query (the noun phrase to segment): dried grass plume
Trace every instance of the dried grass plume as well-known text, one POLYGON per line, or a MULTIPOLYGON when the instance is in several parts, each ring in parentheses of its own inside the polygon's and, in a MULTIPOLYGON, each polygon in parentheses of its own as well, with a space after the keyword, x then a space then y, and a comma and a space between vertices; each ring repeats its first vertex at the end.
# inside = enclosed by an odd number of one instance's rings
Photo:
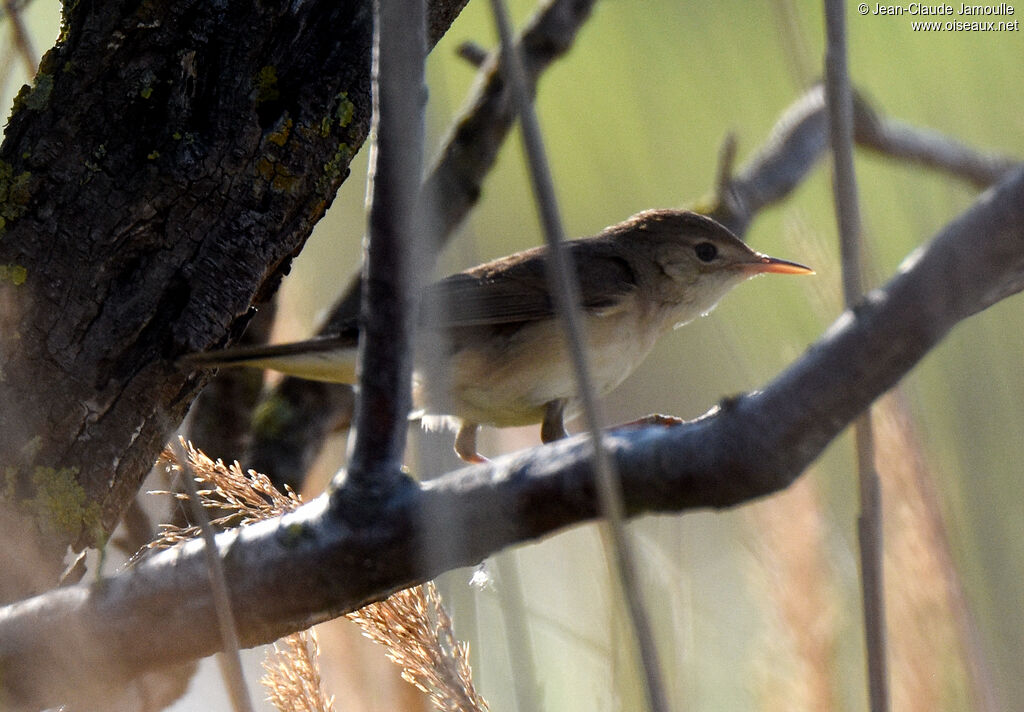
MULTIPOLYGON (((427 695, 433 705, 444 712, 486 712, 488 704, 475 690, 468 660, 468 646, 456 640, 450 619, 433 582, 395 593, 384 601, 374 603, 347 615, 372 640, 384 646, 388 657, 402 668, 402 677, 427 695)), ((228 467, 220 460, 214 461, 188 442, 186 452, 198 485, 203 506, 219 514, 210 523, 219 528, 241 526, 286 513, 302 504, 302 498, 288 487, 282 494, 265 475, 251 470, 244 472, 237 461, 228 467)), ((268 699, 282 712, 333 712, 334 698, 324 692, 318 663, 319 647, 315 634, 310 630, 289 635, 275 643, 264 664, 265 674, 261 681, 268 692, 268 699)), ((174 546, 199 535, 198 527, 163 524, 160 536, 141 551, 174 546)), ((170 450, 165 450, 162 457, 173 469, 181 469, 170 450)), ((174 492, 154 492, 187 501, 188 494, 174 492)))
POLYGON ((286 636, 273 644, 273 648, 263 663, 265 673, 260 682, 268 692, 268 699, 280 712, 334 712, 334 696, 328 696, 324 690, 319 667, 319 644, 313 629, 286 636))
POLYGON ((386 648, 388 657, 402 667, 402 677, 426 694, 437 709, 447 712, 483 712, 489 709, 485 700, 475 691, 468 659, 468 646, 455 640, 451 621, 433 581, 395 593, 386 599, 350 613, 346 616, 360 626, 366 636, 386 648))

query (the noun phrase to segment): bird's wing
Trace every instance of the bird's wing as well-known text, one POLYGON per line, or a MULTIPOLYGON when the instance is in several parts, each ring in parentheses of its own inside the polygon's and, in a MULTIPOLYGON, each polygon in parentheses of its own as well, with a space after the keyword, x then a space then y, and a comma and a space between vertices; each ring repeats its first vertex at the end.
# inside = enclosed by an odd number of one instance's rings
MULTIPOLYGON (((494 261, 447 278, 427 288, 421 313, 424 323, 439 328, 522 323, 550 318, 555 315, 555 307, 550 295, 544 270, 544 248, 531 250, 494 261)), ((575 262, 580 246, 589 242, 590 255, 584 268, 576 264, 583 309, 597 313, 615 311, 636 288, 635 276, 627 261, 619 256, 612 245, 589 240, 566 243, 575 262)))

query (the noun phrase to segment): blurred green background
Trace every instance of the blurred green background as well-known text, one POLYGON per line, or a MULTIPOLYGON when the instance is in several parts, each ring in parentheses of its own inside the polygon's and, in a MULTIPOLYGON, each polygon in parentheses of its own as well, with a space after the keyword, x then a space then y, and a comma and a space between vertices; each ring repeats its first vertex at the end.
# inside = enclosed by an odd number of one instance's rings
MULTIPOLYGON (((600 1, 571 52, 542 78, 537 104, 568 234, 585 236, 644 208, 685 206, 711 191, 719 147, 729 131, 737 133, 741 164, 762 144, 779 116, 821 72, 824 29, 820 4, 804 1, 695 3, 600 1)), ((887 570, 895 710, 968 710, 971 697, 958 656, 963 643, 946 597, 949 570, 915 511, 922 509, 898 482, 921 477, 935 490, 987 670, 1005 705, 1024 699, 1024 483, 1024 367, 1024 317, 1020 299, 1014 297, 961 325, 900 385, 900 398, 887 406, 878 465, 886 482, 890 556, 887 570)), ((644 518, 633 526, 642 555, 643 580, 674 705, 690 710, 854 710, 866 708, 855 529, 857 491, 849 438, 843 437, 807 472, 795 492, 735 511, 644 518)), ((453 572, 444 581, 459 632, 470 639, 477 682, 495 710, 516 709, 511 676, 532 667, 544 709, 577 710, 637 709, 641 700, 638 679, 596 529, 590 525, 519 549, 490 564, 496 585, 479 590, 468 587, 469 571, 453 572), (533 663, 507 652, 501 593, 513 574, 518 574, 528 614, 516 624, 530 633, 533 663)), ((757 250, 812 265, 817 277, 759 279, 731 293, 713 314, 665 338, 650 359, 603 404, 609 424, 657 411, 694 418, 728 394, 759 388, 809 345, 840 313, 839 268, 827 161, 783 204, 759 215, 747 237, 757 250)), ((1024 157, 1024 46, 1020 32, 915 33, 909 17, 860 16, 849 3, 850 74, 879 113, 959 138, 971 146, 1024 157)), ((857 165, 871 285, 883 284, 906 256, 975 200, 977 191, 953 179, 859 151, 857 165)), ((282 288, 277 340, 306 337, 356 265, 363 226, 365 150, 331 210, 313 235, 282 288)), ((512 137, 485 186, 479 206, 439 261, 439 275, 542 242, 517 137, 512 137)), ((495 42, 487 3, 473 1, 429 58, 431 156, 474 80, 475 70, 453 53, 460 41, 495 42)), ((36 0, 27 13, 37 51, 48 48, 56 34, 57 4, 36 0)), ((537 428, 483 434, 482 451, 496 453, 537 444, 537 428)), ((341 465, 340 439, 321 458, 324 473, 341 465)), ((535 10, 533 2, 516 0, 511 6, 519 25, 535 10)), ((7 106, 21 79, 1 86, 7 106)), ((344 709, 382 709, 355 701, 344 709)))

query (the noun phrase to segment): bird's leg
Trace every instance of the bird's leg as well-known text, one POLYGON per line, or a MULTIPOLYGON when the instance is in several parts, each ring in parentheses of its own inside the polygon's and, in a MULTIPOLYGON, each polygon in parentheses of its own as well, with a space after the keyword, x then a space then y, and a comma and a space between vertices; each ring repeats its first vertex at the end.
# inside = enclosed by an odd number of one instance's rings
POLYGON ((567 437, 568 433, 564 426, 564 414, 565 400, 555 400, 546 404, 544 417, 541 429, 541 438, 543 443, 549 443, 567 437))
POLYGON ((457 432, 454 445, 454 449, 459 458, 468 463, 481 463, 488 462, 488 459, 478 453, 476 447, 476 440, 479 424, 463 421, 457 432))

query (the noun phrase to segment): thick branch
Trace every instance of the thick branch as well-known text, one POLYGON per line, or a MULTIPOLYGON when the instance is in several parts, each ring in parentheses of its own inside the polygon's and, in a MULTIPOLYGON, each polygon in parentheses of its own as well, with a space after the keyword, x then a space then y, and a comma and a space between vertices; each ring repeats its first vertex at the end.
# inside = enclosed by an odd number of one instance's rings
MULTIPOLYGON (((763 391, 728 400, 697 421, 678 427, 626 428, 605 435, 605 444, 621 472, 627 509, 631 514, 733 506, 774 492, 789 485, 858 414, 900 379, 961 320, 1024 288, 1024 170, 1018 170, 905 262, 899 274, 838 320, 817 343, 763 391)), ((381 509, 354 522, 332 515, 324 497, 289 515, 218 536, 244 642, 250 646, 334 616, 451 568, 474 563, 502 548, 593 518, 597 510, 588 439, 578 437, 461 470, 420 486, 410 483, 381 509), (454 511, 465 528, 449 531, 454 511)), ((0 610, 0 664, 11 693, 34 704, 56 704, 69 695, 80 697, 151 667, 208 654, 218 646, 199 542, 193 542, 98 584, 59 590, 0 610), (53 669, 45 684, 27 670, 53 669), (163 641, 158 651, 150 641, 163 641)))

